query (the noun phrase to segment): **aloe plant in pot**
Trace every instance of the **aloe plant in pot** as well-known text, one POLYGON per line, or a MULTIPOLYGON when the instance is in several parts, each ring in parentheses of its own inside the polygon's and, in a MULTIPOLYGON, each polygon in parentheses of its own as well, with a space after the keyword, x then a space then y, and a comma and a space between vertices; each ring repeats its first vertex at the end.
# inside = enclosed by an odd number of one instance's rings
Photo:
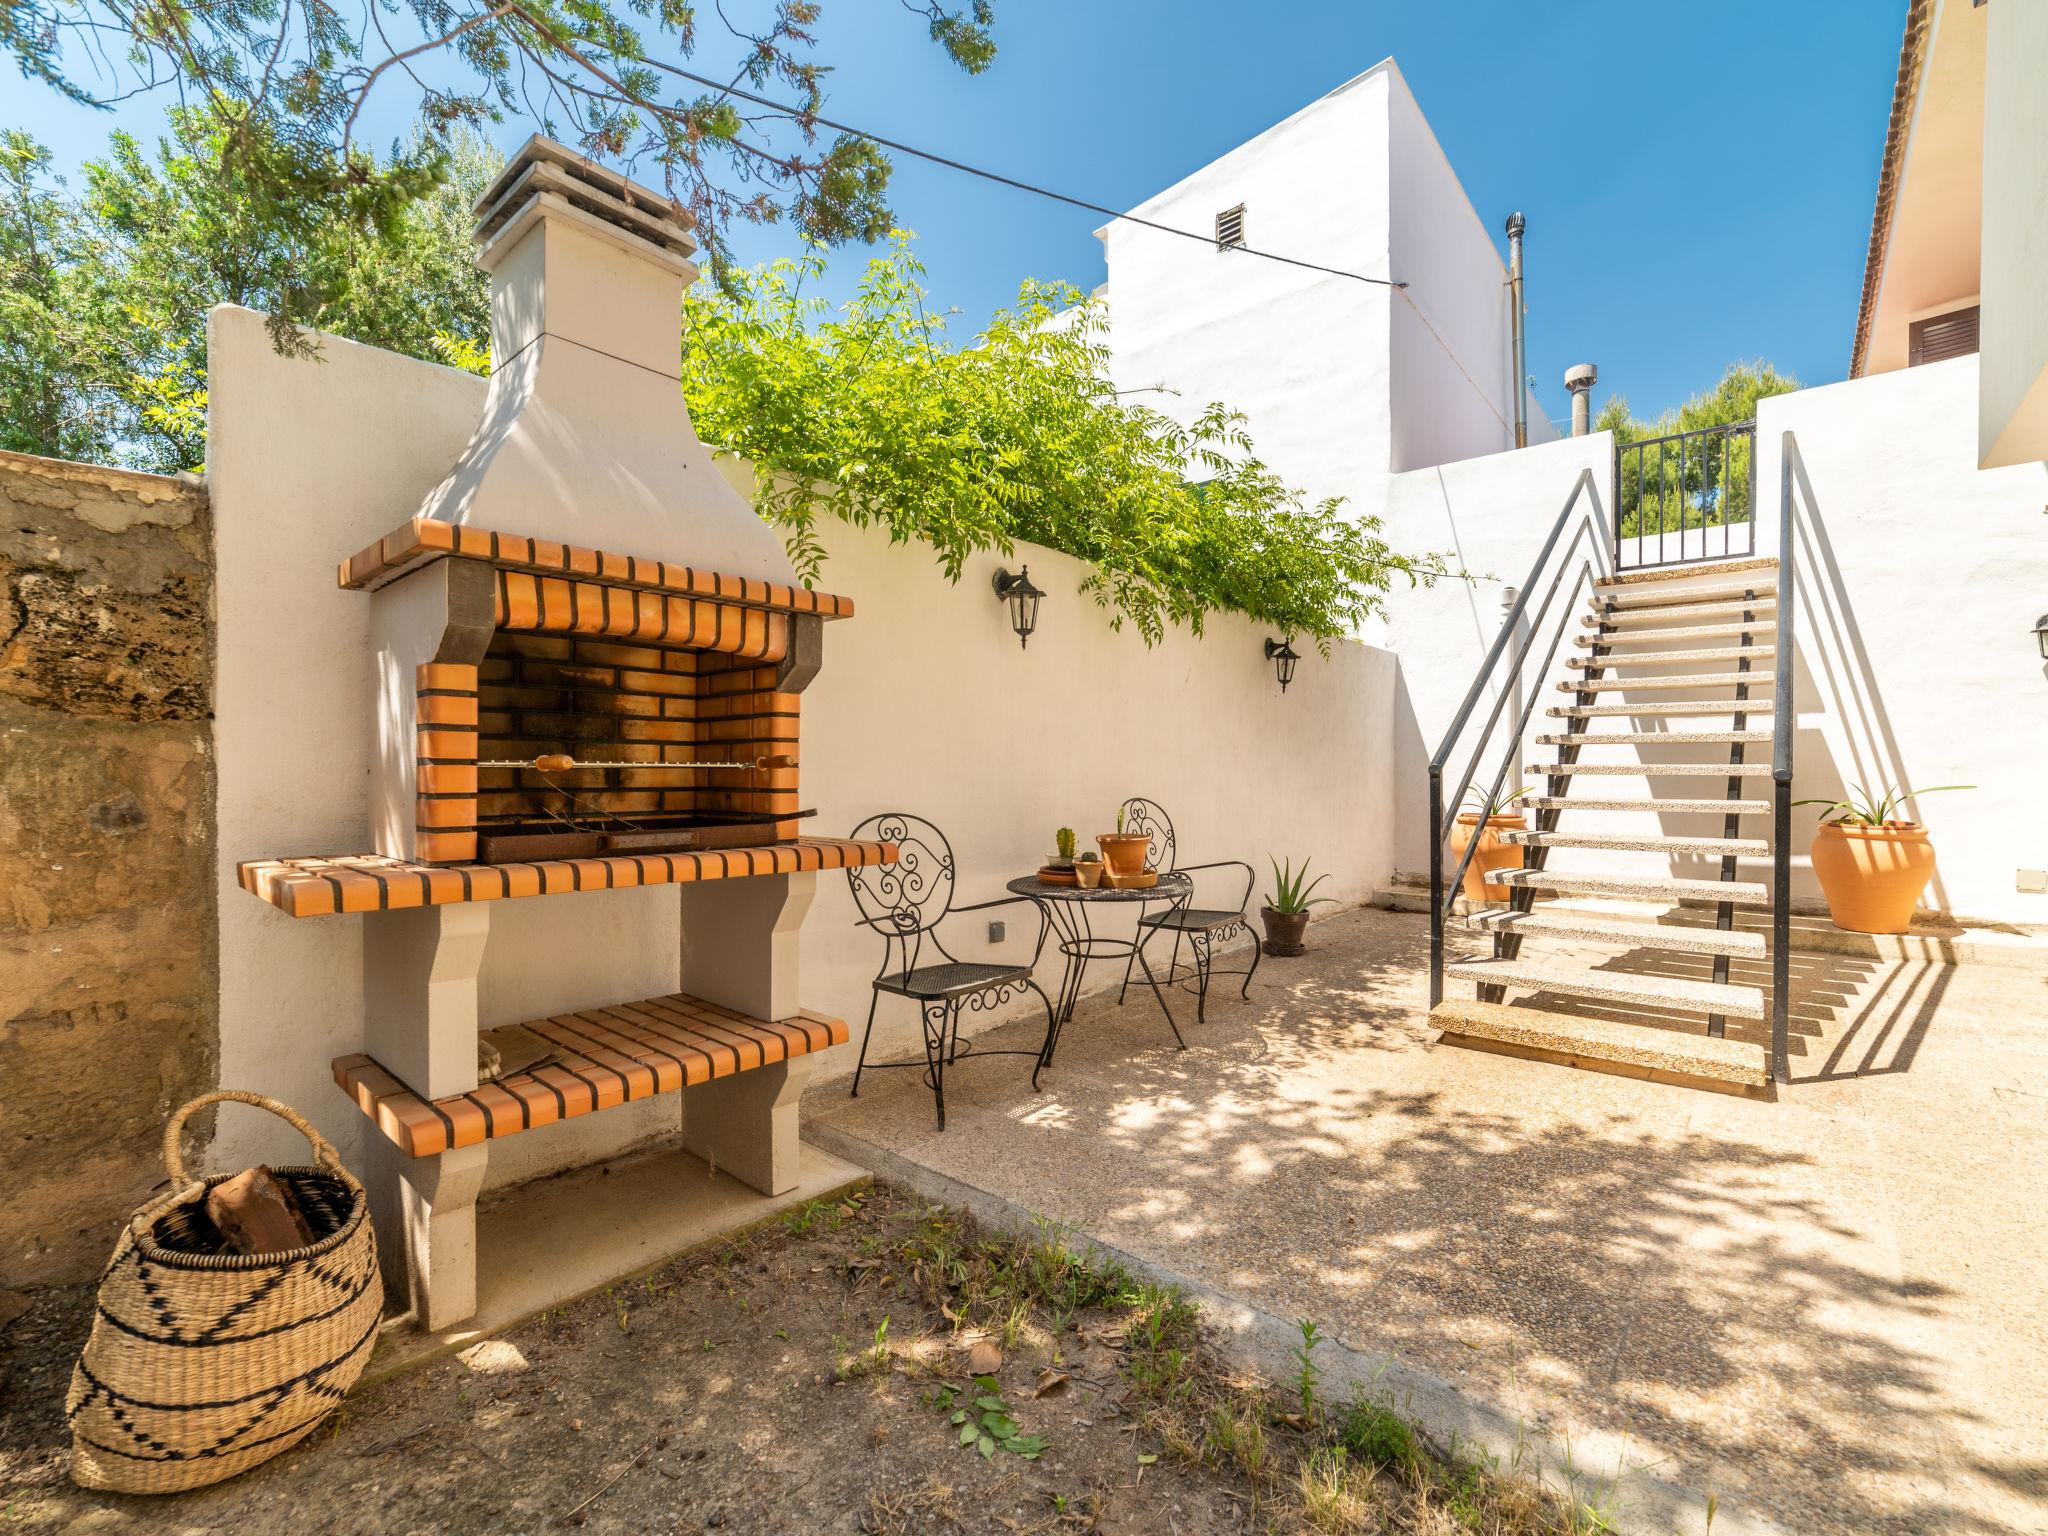
POLYGON ((1934 873, 1936 855, 1925 827, 1898 815, 1905 803, 1922 795, 1976 787, 1971 785, 1938 786, 1917 791, 1895 786, 1874 795, 1858 784, 1845 799, 1805 799, 1794 803, 1826 808, 1810 849, 1812 866, 1826 896, 1833 925, 1852 932, 1899 934, 1909 931, 1914 908, 1934 873))
POLYGON ((1493 797, 1475 785, 1466 794, 1450 838, 1451 868, 1455 868, 1475 839, 1479 845, 1464 873, 1461 890, 1473 906, 1507 900, 1512 893, 1508 886, 1486 882, 1486 873, 1502 868, 1521 868, 1524 860, 1521 847, 1503 842, 1502 831, 1526 829, 1524 814, 1510 810, 1516 801, 1533 792, 1529 787, 1493 797))
POLYGON ((1313 897, 1311 893, 1328 878, 1327 874, 1308 880, 1310 861, 1305 859, 1299 873, 1293 870, 1291 858, 1284 867, 1277 861, 1272 862, 1275 878, 1273 891, 1267 896, 1261 914, 1265 929, 1264 953, 1273 956, 1296 956, 1306 952, 1303 940, 1311 909, 1316 905, 1337 904, 1334 899, 1313 897))

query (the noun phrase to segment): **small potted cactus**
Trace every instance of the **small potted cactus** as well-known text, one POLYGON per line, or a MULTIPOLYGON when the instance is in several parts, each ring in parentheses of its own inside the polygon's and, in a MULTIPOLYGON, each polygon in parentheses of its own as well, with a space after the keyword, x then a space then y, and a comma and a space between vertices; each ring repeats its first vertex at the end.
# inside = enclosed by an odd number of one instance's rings
POLYGON ((1056 854, 1047 860, 1048 867, 1062 871, 1070 871, 1074 867, 1077 844, 1076 834, 1071 827, 1057 828, 1055 842, 1056 854))
POLYGON ((1076 856, 1072 867, 1078 884, 1082 889, 1095 889, 1100 885, 1105 867, 1100 855, 1091 851, 1076 856))
POLYGON ((1143 874, 1151 843, 1150 835, 1143 832, 1129 832, 1125 831, 1127 816, 1125 807, 1119 806, 1116 815, 1116 831, 1112 834, 1098 834, 1096 838, 1109 874, 1123 879, 1143 874))

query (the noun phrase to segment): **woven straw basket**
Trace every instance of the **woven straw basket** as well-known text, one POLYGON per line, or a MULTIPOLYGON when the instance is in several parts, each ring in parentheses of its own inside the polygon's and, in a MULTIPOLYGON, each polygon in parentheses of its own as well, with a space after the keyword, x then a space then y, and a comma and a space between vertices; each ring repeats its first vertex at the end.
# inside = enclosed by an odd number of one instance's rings
POLYGON ((196 1098, 170 1117, 163 1149, 173 1190, 135 1214, 102 1277, 93 1329, 74 1373, 66 1405, 74 1442, 71 1476, 79 1486, 133 1493, 166 1493, 196 1488, 231 1477, 293 1446, 335 1408, 359 1375, 375 1343, 383 1302, 374 1237, 363 1189, 311 1124, 284 1104, 257 1094, 223 1089, 196 1098), (262 1106, 293 1124, 312 1144, 314 1165, 272 1169, 294 1192, 317 1238, 312 1245, 283 1253, 246 1256, 223 1252, 202 1201, 214 1180, 189 1180, 178 1145, 184 1121, 200 1108, 223 1100, 262 1106))

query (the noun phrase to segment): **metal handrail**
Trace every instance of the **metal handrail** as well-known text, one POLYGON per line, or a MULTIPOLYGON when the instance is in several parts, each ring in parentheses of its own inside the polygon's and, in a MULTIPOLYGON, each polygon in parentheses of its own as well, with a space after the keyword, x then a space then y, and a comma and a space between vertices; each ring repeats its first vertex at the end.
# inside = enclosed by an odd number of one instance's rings
POLYGON ((1781 491, 1774 668, 1773 784, 1774 866, 1773 873, 1771 1078, 1777 1084, 1788 1084, 1790 886, 1791 882, 1791 793, 1794 774, 1794 708, 1791 666, 1795 591, 1795 552, 1793 536, 1795 465, 1803 477, 1804 465, 1793 431, 1786 430, 1781 439, 1781 491))
MULTIPOLYGON (((1430 851, 1430 1007, 1442 1002, 1444 962, 1445 923, 1481 840, 1471 839, 1447 886, 1444 876, 1444 846, 1457 813, 1446 814, 1443 768, 1460 740, 1484 690, 1520 628, 1539 578, 1550 561, 1582 496, 1597 493, 1592 472, 1584 469, 1577 478, 1508 614, 1429 765, 1431 846, 1430 851)), ((1583 562, 1559 616, 1539 677, 1539 686, 1531 689, 1488 794, 1489 801, 1497 797, 1522 742, 1549 667, 1568 624, 1573 599, 1592 576, 1590 560, 1583 562)), ((1456 787, 1459 804, 1470 788, 1508 697, 1507 687, 1499 690, 1464 775, 1456 787)), ((1545 621, 1569 564, 1560 562, 1538 607, 1537 625, 1545 621)), ((1567 559, 1582 537, 1605 536, 1591 516, 1584 518, 1567 549, 1567 559)), ((1516 658, 1517 671, 1526 652, 1516 658)))

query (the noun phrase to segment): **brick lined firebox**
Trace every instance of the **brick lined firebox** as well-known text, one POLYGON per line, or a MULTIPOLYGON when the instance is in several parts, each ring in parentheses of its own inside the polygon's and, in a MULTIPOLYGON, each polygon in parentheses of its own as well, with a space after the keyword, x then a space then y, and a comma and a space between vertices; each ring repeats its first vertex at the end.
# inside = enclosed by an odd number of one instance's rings
MULTIPOLYGON (((532 140, 479 204, 479 263, 493 276, 493 378, 472 443, 413 519, 340 565, 339 583, 370 602, 378 717, 369 852, 246 860, 241 885, 293 918, 363 915, 364 1046, 333 1061, 334 1081, 378 1129, 368 1181, 390 1272, 426 1329, 445 1330, 479 1310, 475 1207, 491 1142, 526 1132, 577 1147, 591 1115, 666 1093, 681 1097, 681 1147, 771 1197, 798 1185, 797 1100, 814 1054, 846 1040, 845 1024, 799 1007, 797 935, 819 871, 895 861, 893 845, 802 835, 800 698, 822 665, 824 624, 852 616, 850 601, 796 585, 778 540, 712 467, 681 402, 676 315, 691 266, 688 218, 665 200, 543 139, 532 140), (572 1012, 483 1029, 477 987, 495 902, 664 884, 679 888, 683 990, 655 997, 601 997, 572 1012)), ((623 1233, 618 1273, 646 1261, 623 1233)))

